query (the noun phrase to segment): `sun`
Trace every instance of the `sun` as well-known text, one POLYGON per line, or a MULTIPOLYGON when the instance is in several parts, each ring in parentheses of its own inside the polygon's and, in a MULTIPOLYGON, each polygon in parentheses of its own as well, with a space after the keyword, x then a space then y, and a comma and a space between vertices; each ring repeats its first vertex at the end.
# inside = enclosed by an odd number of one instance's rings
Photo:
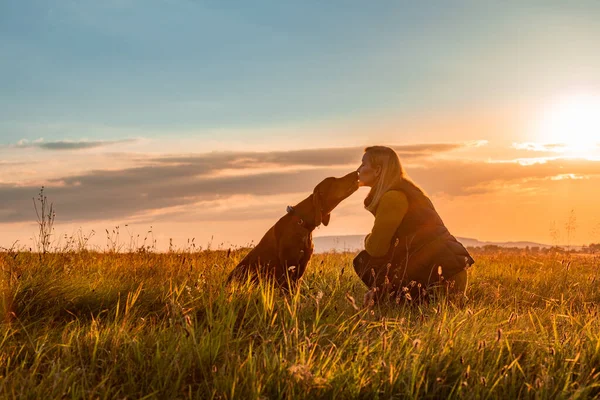
POLYGON ((595 152, 600 141, 600 94, 577 94, 563 97, 546 107, 539 119, 536 135, 538 142, 555 145, 565 153, 575 155, 582 155, 595 152))

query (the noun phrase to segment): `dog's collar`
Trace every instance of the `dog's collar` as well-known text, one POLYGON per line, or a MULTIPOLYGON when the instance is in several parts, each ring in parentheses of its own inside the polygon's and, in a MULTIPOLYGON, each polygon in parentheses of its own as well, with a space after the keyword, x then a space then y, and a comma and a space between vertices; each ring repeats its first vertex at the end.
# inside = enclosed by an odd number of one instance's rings
POLYGON ((291 215, 296 219, 298 224, 308 230, 312 230, 316 228, 316 225, 314 225, 314 220, 311 226, 310 222, 307 219, 301 216, 293 206, 288 205, 286 208, 287 213, 291 215))

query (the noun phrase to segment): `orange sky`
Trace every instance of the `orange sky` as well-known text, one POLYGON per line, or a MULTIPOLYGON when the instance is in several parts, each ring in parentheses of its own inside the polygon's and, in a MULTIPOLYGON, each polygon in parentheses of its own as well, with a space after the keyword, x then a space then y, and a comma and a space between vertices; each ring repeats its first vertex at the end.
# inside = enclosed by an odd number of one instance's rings
MULTIPOLYGON (((217 152, 181 151, 185 148, 199 150, 197 142, 179 143, 141 138, 120 142, 32 142, 0 148, 3 158, 0 190, 3 202, 0 207, 0 245, 7 248, 18 239, 21 246, 30 247, 35 230, 35 214, 31 200, 42 184, 57 210, 55 244, 65 243, 65 237, 80 231, 85 235, 95 230, 91 243, 101 249, 107 245, 106 231, 120 225, 120 243, 127 248, 136 239, 138 246, 151 228, 159 249, 166 249, 171 238, 176 247, 182 248, 193 238, 196 245, 229 246, 256 243, 264 233, 285 211, 286 205, 298 202, 312 191, 312 187, 326 176, 340 176, 358 166, 365 145, 386 144, 395 147, 409 175, 426 190, 453 235, 488 241, 535 241, 548 244, 584 244, 600 241, 600 212, 597 207, 600 189, 600 152, 596 146, 583 156, 568 153, 568 134, 563 145, 532 145, 526 131, 537 116, 532 108, 530 119, 523 117, 523 108, 514 111, 482 112, 469 118, 466 114, 442 115, 399 123, 395 129, 391 120, 369 125, 369 118, 349 125, 333 124, 320 129, 333 131, 336 139, 345 128, 348 133, 347 143, 328 141, 307 143, 298 138, 289 140, 283 149, 217 152), (393 142, 394 129, 412 139, 409 143, 393 142), (572 215, 577 222, 568 235, 565 225, 572 215), (514 136, 523 138, 518 142, 510 139, 514 136)), ((361 206, 367 190, 363 188, 341 204, 333 213, 330 226, 317 228, 316 236, 368 233, 374 218, 361 206)))

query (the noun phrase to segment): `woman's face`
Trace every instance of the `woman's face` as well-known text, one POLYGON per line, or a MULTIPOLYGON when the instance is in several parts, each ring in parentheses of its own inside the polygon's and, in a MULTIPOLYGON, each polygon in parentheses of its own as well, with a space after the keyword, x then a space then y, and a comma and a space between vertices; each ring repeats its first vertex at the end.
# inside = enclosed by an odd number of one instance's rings
POLYGON ((381 172, 381 166, 374 167, 370 162, 366 152, 362 158, 362 163, 358 169, 359 179, 359 186, 366 186, 370 187, 374 186, 378 179, 381 172))

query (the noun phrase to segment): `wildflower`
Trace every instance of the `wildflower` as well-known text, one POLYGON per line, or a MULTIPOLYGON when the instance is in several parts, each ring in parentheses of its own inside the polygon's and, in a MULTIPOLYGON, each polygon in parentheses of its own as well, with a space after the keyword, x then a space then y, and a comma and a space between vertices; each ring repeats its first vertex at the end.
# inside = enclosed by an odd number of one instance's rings
POLYGON ((375 292, 374 290, 370 290, 366 292, 363 299, 363 307, 372 307, 374 304, 374 300, 375 292))
POLYGON ((541 377, 536 377, 534 384, 537 389, 538 389, 542 388, 543 384, 543 381, 539 378, 541 377))
POLYGON ((320 290, 319 290, 316 296, 316 298, 317 302, 321 300, 323 297, 324 293, 320 290))
POLYGON ((354 298, 348 293, 346 293, 346 298, 354 309, 357 311, 359 310, 358 305, 357 307, 356 302, 354 298))

